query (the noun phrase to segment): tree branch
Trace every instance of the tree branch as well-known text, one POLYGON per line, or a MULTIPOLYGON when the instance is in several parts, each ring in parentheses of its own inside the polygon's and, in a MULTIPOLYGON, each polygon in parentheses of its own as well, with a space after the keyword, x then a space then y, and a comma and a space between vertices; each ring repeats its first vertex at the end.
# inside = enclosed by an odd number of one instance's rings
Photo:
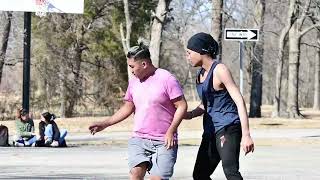
POLYGON ((315 24, 307 28, 302 31, 301 30, 300 36, 302 36, 311 30, 315 28, 320 27, 320 23, 316 23, 318 24, 315 24))
POLYGON ((301 43, 301 45, 305 45, 311 47, 320 49, 320 46, 310 44, 306 43, 301 43))

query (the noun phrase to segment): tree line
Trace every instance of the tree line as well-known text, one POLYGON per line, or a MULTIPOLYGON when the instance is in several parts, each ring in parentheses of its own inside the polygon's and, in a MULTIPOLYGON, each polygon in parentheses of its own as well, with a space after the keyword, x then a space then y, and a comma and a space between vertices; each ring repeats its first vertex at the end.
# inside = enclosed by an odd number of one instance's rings
MULTIPOLYGON (((154 0, 150 1, 126 0, 86 0, 84 14, 80 15, 70 14, 49 14, 41 18, 33 15, 32 26, 32 53, 31 98, 30 107, 36 111, 44 109, 49 109, 63 117, 94 115, 108 115, 117 109, 125 92, 130 72, 126 64, 126 59, 125 55, 129 48, 142 40, 148 43, 151 51, 153 64, 157 67, 165 68, 174 73, 183 85, 188 100, 197 100, 194 83, 196 69, 189 67, 185 57, 186 40, 193 34, 201 31, 211 33, 220 45, 219 60, 231 67, 235 80, 239 80, 238 43, 224 41, 223 32, 225 28, 257 28, 260 32, 258 42, 245 42, 245 86, 244 97, 250 105, 249 112, 250 117, 261 117, 261 104, 273 104, 273 112, 271 116, 297 118, 304 116, 300 113, 299 107, 312 107, 318 111, 320 107, 319 84, 320 68, 320 0, 284 0, 280 1, 264 0, 254 0, 244 1, 228 0, 224 1, 220 0, 154 0)), ((12 113, 22 100, 16 97, 21 95, 21 73, 22 55, 21 44, 23 36, 23 18, 21 13, 13 12, 1 12, 0 61, 0 73, 1 111, 4 119, 12 113)))

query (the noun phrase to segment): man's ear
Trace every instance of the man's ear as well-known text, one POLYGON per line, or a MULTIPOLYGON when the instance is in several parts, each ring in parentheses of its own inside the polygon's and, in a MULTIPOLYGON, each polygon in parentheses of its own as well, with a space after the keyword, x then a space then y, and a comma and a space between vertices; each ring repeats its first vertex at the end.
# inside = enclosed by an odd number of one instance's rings
POLYGON ((146 69, 147 65, 146 61, 142 61, 142 65, 144 69, 145 67, 146 69))

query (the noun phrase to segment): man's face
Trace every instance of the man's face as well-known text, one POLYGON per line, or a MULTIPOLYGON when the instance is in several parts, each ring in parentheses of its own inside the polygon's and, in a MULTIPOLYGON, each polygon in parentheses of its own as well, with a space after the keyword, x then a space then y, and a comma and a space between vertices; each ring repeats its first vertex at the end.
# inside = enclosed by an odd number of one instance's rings
POLYGON ((187 59, 193 67, 200 66, 201 66, 201 57, 200 53, 198 53, 189 49, 187 49, 186 53, 186 57, 187 59))
POLYGON ((28 120, 28 114, 24 115, 21 115, 21 119, 24 121, 28 120))
POLYGON ((133 75, 140 79, 140 80, 144 78, 145 74, 146 62, 138 60, 139 61, 135 61, 134 58, 128 58, 127 61, 128 65, 130 68, 133 75))

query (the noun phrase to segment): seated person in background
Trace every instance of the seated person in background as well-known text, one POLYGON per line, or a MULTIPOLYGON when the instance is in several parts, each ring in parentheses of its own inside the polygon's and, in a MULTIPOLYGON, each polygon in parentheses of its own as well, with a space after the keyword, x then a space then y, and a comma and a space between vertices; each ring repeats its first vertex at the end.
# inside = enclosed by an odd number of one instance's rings
POLYGON ((16 120, 16 130, 17 134, 14 137, 13 146, 21 147, 24 146, 31 146, 36 140, 36 138, 34 130, 34 123, 32 117, 30 117, 28 112, 26 109, 22 108, 17 110, 17 116, 18 120, 16 120))
POLYGON ((55 115, 47 111, 46 111, 41 114, 41 120, 39 124, 39 132, 40 136, 36 142, 36 146, 41 147, 47 146, 56 147, 66 147, 65 136, 67 135, 67 131, 64 129, 59 130, 58 126, 55 122, 54 120, 56 119, 55 115))

